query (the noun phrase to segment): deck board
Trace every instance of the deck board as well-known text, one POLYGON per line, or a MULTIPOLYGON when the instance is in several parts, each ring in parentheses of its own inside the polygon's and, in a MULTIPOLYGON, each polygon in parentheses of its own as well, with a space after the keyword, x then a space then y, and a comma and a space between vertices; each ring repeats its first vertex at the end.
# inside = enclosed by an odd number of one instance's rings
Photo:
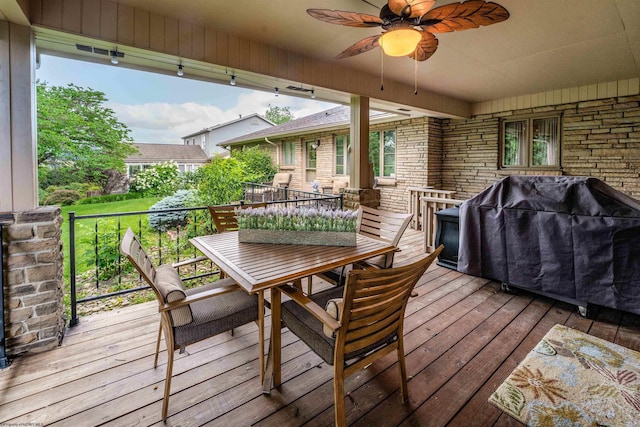
MULTIPOLYGON (((502 293, 499 283, 432 265, 418 283, 415 296, 410 299, 405 316, 405 348, 409 382, 409 402, 407 406, 400 404, 398 365, 392 353, 345 381, 347 418, 348 424, 366 426, 466 426, 470 425, 523 426, 486 402, 489 396, 554 324, 562 324, 640 351, 640 316, 609 309, 596 307, 591 318, 580 317, 575 306, 523 291, 512 294, 502 293)), ((158 324, 157 306, 153 302, 81 318, 79 325, 67 330, 62 345, 54 350, 15 358, 10 367, 0 371, 0 423, 40 423, 44 425, 164 425, 160 417, 166 362, 163 345, 157 370, 152 368, 158 324)), ((269 396, 262 395, 257 362, 257 326, 250 324, 237 329, 233 335, 226 333, 189 346, 185 354, 176 354, 167 425, 194 426, 270 426, 333 425, 332 369, 287 330, 283 330, 282 371, 283 385, 269 396)), ((422 251, 422 235, 409 230, 403 238, 396 262, 402 262, 422 251)), ((313 288, 318 290, 327 285, 319 282, 313 288)))

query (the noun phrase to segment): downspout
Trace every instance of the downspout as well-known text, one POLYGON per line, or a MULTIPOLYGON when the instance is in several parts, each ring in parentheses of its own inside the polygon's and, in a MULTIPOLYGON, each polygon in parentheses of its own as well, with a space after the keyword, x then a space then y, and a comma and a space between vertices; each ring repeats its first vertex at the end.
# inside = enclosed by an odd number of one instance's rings
POLYGON ((264 137, 265 142, 266 142, 276 147, 276 156, 277 158, 276 165, 278 168, 278 172, 280 169, 280 148, 279 144, 275 143, 271 141, 266 137, 264 137))

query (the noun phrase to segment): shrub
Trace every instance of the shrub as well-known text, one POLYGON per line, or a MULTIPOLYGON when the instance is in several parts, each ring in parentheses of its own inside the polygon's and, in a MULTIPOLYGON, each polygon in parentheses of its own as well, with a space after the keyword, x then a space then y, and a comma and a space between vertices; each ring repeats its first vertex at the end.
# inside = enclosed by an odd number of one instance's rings
POLYGON ((271 181, 277 169, 273 166, 271 157, 267 152, 257 147, 253 147, 239 152, 234 152, 231 158, 214 157, 209 164, 197 170, 198 186, 198 194, 200 195, 202 204, 213 205, 231 203, 242 199, 242 182, 254 182, 259 183, 271 181))
POLYGON ((43 205, 59 205, 64 206, 71 205, 80 199, 81 199, 81 195, 77 191, 73 190, 68 190, 60 189, 53 192, 43 200, 43 205))
MULTIPOLYGON (((175 212, 166 212, 154 214, 149 214, 149 223, 150 227, 157 231, 163 231, 179 226, 183 226, 187 224, 188 211, 179 211, 175 212)), ((150 210, 158 210, 188 207, 195 198, 194 192, 190 190, 179 190, 174 195, 166 197, 150 207, 150 210)))
POLYGON ((175 162, 166 162, 151 166, 137 173, 131 181, 130 186, 133 191, 139 192, 149 196, 166 196, 174 193, 178 187, 179 168, 175 162))
POLYGON ((77 205, 94 204, 104 203, 111 202, 129 200, 143 198, 144 196, 142 193, 130 192, 128 193, 116 194, 112 194, 100 196, 91 197, 82 199, 76 202, 77 205))
POLYGON ((234 158, 228 158, 214 157, 209 165, 199 168, 197 172, 200 178, 198 189, 198 193, 202 204, 210 205, 227 204, 242 199, 242 188, 243 176, 242 163, 234 158))
POLYGON ((272 163, 272 159, 269 153, 257 146, 249 148, 245 148, 241 151, 234 152, 234 158, 235 158, 242 163, 243 179, 246 182, 262 183, 272 181, 275 174, 278 170, 272 163))

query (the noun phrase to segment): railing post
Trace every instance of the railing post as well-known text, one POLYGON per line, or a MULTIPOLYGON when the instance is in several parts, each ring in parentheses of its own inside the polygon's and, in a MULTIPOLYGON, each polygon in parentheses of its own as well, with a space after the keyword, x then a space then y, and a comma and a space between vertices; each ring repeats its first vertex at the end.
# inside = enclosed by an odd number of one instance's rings
POLYGON ((71 312, 71 318, 69 324, 70 327, 76 326, 79 321, 77 314, 76 277, 75 248, 75 212, 69 212, 69 260, 70 290, 71 312))

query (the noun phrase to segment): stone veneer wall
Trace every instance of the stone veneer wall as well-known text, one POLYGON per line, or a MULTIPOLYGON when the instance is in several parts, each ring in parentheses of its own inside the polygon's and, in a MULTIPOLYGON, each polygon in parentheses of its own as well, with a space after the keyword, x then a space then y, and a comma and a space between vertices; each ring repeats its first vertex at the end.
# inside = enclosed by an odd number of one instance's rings
POLYGON ((380 208, 384 210, 407 213, 409 196, 408 187, 420 187, 431 186, 435 188, 441 188, 442 164, 442 121, 434 118, 418 118, 395 123, 396 133, 396 176, 394 180, 380 179, 381 203, 380 208))
POLYGON ((357 210, 361 204, 362 205, 374 208, 380 208, 381 193, 376 189, 364 189, 346 188, 341 191, 343 191, 343 199, 344 209, 357 210))
POLYGON ((571 103, 509 111, 476 116, 467 120, 443 120, 443 139, 442 189, 457 191, 456 198, 468 198, 481 191, 506 175, 532 173, 525 170, 499 170, 498 165, 500 119, 516 115, 543 113, 553 111, 562 113, 561 170, 541 172, 556 175, 593 176, 634 198, 640 198, 640 96, 632 96, 571 103))
POLYGON ((8 355, 15 355, 28 351, 39 351, 48 350, 58 346, 62 339, 65 327, 63 297, 63 257, 61 239, 61 227, 62 219, 60 207, 43 207, 32 210, 13 213, 14 223, 3 227, 3 240, 6 256, 5 267, 7 271, 5 285, 6 351, 8 355))

